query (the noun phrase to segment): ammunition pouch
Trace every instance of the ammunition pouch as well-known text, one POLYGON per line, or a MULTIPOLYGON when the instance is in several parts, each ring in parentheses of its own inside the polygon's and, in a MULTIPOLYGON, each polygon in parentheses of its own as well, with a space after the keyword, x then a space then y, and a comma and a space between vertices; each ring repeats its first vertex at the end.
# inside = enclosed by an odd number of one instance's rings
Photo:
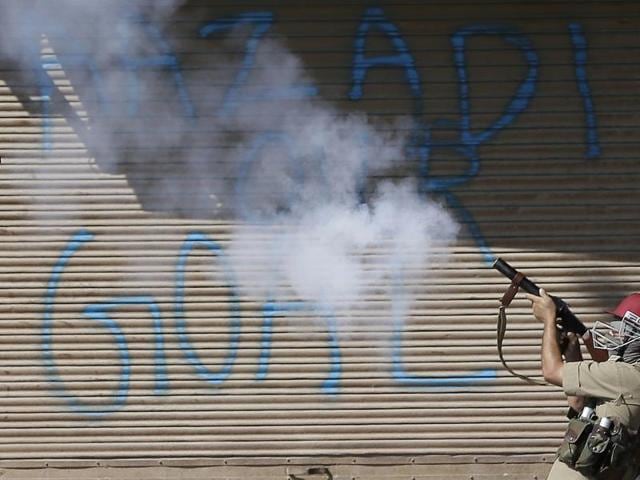
POLYGON ((557 459, 574 469, 575 464, 578 459, 587 439, 591 432, 594 425, 592 421, 581 418, 574 418, 569 421, 569 424, 563 440, 557 452, 557 459))
POLYGON ((587 438, 578 458, 575 463, 574 469, 586 476, 590 477, 594 476, 603 469, 611 467, 608 461, 612 444, 612 440, 609 432, 595 428, 587 438))
POLYGON ((586 477, 602 480, 609 479, 620 479, 625 471, 630 465, 632 455, 631 450, 637 448, 636 437, 631 435, 625 426, 616 421, 610 430, 604 430, 598 427, 593 421, 580 418, 575 418, 570 421, 563 441, 557 452, 558 459, 586 477))

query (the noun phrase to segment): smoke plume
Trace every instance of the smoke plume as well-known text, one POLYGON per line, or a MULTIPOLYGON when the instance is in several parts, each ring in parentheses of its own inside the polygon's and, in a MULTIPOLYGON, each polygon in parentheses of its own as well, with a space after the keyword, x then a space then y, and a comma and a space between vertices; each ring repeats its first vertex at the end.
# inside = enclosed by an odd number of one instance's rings
MULTIPOLYGON (((225 218, 237 224, 228 252, 246 296, 293 298, 339 311, 361 302, 372 290, 390 283, 392 272, 409 267, 417 271, 428 268, 436 250, 445 249, 456 237, 458 226, 440 205, 418 194, 414 181, 378 182, 373 180, 404 162, 406 137, 388 126, 373 125, 364 114, 342 112, 322 99, 322 91, 283 42, 266 36, 260 43, 244 81, 237 83, 246 53, 247 29, 241 26, 199 39, 207 48, 207 59, 184 70, 174 42, 164 38, 170 19, 181 8, 183 1, 13 0, 1 4, 0 46, 3 57, 19 64, 23 72, 33 72, 35 54, 53 85, 44 89, 52 98, 44 98, 54 114, 64 116, 104 172, 124 173, 145 209, 193 218, 225 218), (67 76, 87 114, 70 107, 59 90, 53 73, 67 76), (137 58, 164 63, 155 71, 137 58), (232 84, 241 90, 240 95, 230 95, 232 84)), ((33 82, 41 86, 35 93, 42 94, 43 78, 33 82)))

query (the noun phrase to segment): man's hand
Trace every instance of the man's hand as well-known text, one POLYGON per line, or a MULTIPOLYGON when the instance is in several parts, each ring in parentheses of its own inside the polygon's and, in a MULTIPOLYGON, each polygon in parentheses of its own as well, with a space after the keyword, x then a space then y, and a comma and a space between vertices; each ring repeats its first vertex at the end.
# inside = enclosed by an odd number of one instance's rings
POLYGON ((530 300, 532 304, 532 311, 536 319, 546 325, 549 323, 554 325, 555 329, 556 317, 556 306, 552 298, 546 293, 544 289, 540 288, 539 292, 540 296, 525 294, 526 298, 530 300))
POLYGON ((583 360, 579 342, 579 337, 576 333, 572 332, 568 332, 562 336, 566 337, 565 341, 561 346, 561 351, 563 355, 566 362, 574 362, 583 360))

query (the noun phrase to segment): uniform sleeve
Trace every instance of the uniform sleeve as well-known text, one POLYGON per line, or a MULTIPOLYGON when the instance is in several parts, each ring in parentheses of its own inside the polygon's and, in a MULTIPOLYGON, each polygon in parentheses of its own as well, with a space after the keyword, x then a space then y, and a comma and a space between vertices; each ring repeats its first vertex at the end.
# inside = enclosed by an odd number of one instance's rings
POLYGON ((593 361, 567 362, 563 367, 563 389, 565 394, 573 396, 585 396, 597 398, 605 400, 616 400, 626 389, 624 384, 629 379, 629 375, 635 376, 636 380, 640 380, 640 373, 632 367, 621 362, 608 361, 599 363, 593 361))
POLYGON ((580 395, 582 394, 577 393, 579 388, 578 373, 578 364, 584 362, 568 362, 570 363, 565 363, 563 367, 562 384, 563 389, 566 395, 573 396, 580 395))

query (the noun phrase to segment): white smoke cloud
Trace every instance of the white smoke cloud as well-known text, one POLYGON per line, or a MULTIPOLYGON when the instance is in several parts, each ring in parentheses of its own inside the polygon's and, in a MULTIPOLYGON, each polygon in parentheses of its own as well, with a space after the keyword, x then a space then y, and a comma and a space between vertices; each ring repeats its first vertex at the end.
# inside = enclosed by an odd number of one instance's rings
POLYGON ((4 0, 0 4, 0 21, 2 25, 0 32, 0 51, 4 58, 10 58, 24 62, 26 67, 33 68, 32 59, 26 56, 33 45, 34 35, 36 41, 43 35, 47 34, 58 36, 68 35, 73 38, 85 41, 95 40, 100 42, 99 48, 92 49, 95 54, 106 57, 122 51, 122 39, 138 39, 135 27, 125 30, 122 22, 123 14, 142 15, 159 23, 166 21, 186 0, 154 0, 150 2, 144 0, 4 0))
MULTIPOLYGON (((262 225, 236 231, 230 250, 230 255, 245 294, 262 298, 301 299, 313 306, 338 312, 345 318, 353 307, 362 302, 374 291, 388 298, 393 294, 394 273, 410 271, 424 274, 434 262, 443 260, 451 243, 455 240, 459 227, 448 212, 440 205, 416 194, 415 182, 405 181, 398 184, 387 182, 379 186, 377 195, 364 205, 356 200, 309 204, 303 212, 295 215, 281 215, 269 223, 270 230, 262 225)), ((411 301, 412 292, 407 289, 401 301, 405 304, 411 301)))
MULTIPOLYGON (((51 54, 65 66, 61 56, 78 38, 86 40, 100 74, 101 90, 114 101, 111 114, 93 115, 88 107, 91 128, 79 135, 105 171, 125 171, 145 207, 192 217, 216 217, 224 212, 247 222, 235 229, 229 253, 245 294, 264 298, 278 296, 291 297, 339 310, 361 301, 371 289, 385 284, 385 275, 397 268, 424 269, 434 258, 434 251, 454 242, 458 227, 449 214, 440 206, 418 194, 414 182, 380 184, 364 205, 360 193, 371 181, 369 175, 389 170, 403 161, 406 139, 401 132, 384 133, 361 114, 342 112, 322 99, 321 94, 289 99, 286 94, 315 87, 300 60, 279 41, 262 40, 240 99, 223 115, 202 115, 191 118, 180 110, 180 102, 162 102, 170 94, 176 98, 175 78, 168 72, 140 80, 140 97, 145 121, 133 121, 126 113, 128 98, 114 92, 129 92, 132 77, 118 62, 125 51, 130 56, 149 52, 149 34, 139 23, 121 18, 124 12, 138 11, 161 27, 184 2, 180 0, 143 1, 67 0, 4 0, 0 5, 0 54, 20 63, 25 70, 34 69, 28 53, 36 37, 49 35, 51 54), (279 92, 281 99, 266 100, 265 93, 279 92), (204 148, 223 144, 232 148, 204 148), (74 32, 67 39, 64 32, 74 32)), ((222 82, 213 82, 194 68, 193 79, 200 89, 196 108, 203 112, 221 104, 241 63, 247 31, 241 30, 202 40, 208 47, 217 46, 220 51, 207 51, 214 63, 205 65, 208 76, 220 66, 229 72, 222 82)), ((86 71, 84 79, 95 88, 95 72, 86 71)), ((99 100, 80 97, 80 101, 96 104, 99 100)), ((86 95, 96 95, 92 88, 85 88, 86 95)))
POLYGON ((412 181, 398 185, 388 183, 381 185, 379 195, 367 205, 350 205, 336 203, 309 210, 294 227, 292 235, 284 238, 287 254, 284 264, 285 275, 299 296, 320 304, 336 305, 355 302, 361 298, 365 289, 380 282, 382 275, 387 275, 396 268, 404 269, 408 266, 419 269, 426 266, 434 247, 445 247, 456 235, 457 227, 448 214, 438 205, 417 197, 412 181), (373 264, 366 262, 367 252, 374 250, 380 258, 373 264))
MULTIPOLYGON (((248 132, 270 130, 275 125, 287 139, 287 148, 263 149, 260 165, 254 170, 252 192, 268 192, 253 199, 254 227, 237 230, 229 250, 246 294, 262 298, 276 297, 301 299, 317 306, 340 312, 343 318, 353 306, 363 301, 373 288, 390 296, 390 272, 409 267, 413 270, 426 269, 435 258, 434 249, 445 250, 455 239, 459 227, 443 207, 418 194, 416 183, 409 180, 398 183, 386 182, 379 184, 366 203, 361 202, 360 192, 368 174, 388 171, 404 160, 405 130, 383 130, 371 124, 365 115, 341 112, 319 98, 291 103, 286 109, 279 103, 250 104, 238 108, 226 127, 248 132), (300 187, 289 168, 291 154, 307 176, 300 187), (287 193, 279 196, 273 192, 287 193)), ((256 73, 260 87, 273 90, 312 84, 299 60, 279 43, 270 41, 262 50, 256 73)), ((239 163, 246 150, 246 143, 237 147, 234 162, 239 163)), ((244 141, 253 141, 250 134, 244 141)))

